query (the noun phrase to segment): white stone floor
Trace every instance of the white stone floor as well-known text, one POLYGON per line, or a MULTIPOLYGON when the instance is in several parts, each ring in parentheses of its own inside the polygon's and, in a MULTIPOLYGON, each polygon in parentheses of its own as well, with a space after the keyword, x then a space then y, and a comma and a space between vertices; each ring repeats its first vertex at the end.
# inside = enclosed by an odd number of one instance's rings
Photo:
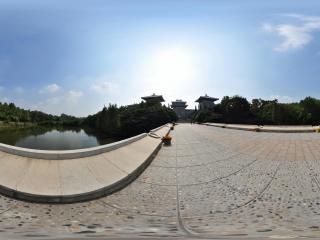
POLYGON ((142 173, 140 177, 128 186, 115 194, 93 201, 75 204, 55 205, 36 204, 19 201, 0 196, 0 238, 50 239, 115 237, 132 238, 148 237, 229 238, 276 238, 320 237, 320 133, 268 133, 233 130, 200 125, 180 124, 171 133, 174 143, 169 147, 163 147, 149 167, 142 173))

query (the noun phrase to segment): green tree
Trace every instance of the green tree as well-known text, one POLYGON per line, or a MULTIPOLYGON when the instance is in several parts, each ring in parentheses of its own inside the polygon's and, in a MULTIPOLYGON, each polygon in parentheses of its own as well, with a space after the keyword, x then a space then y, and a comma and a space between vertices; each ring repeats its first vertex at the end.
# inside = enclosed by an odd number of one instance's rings
POLYGON ((120 128, 120 119, 119 110, 117 107, 117 105, 111 105, 111 104, 107 107, 109 108, 105 107, 103 109, 98 116, 96 120, 96 126, 105 133, 111 135, 116 135, 118 132, 120 128))
POLYGON ((225 96, 222 100, 220 106, 221 104, 221 109, 225 119, 228 122, 239 123, 243 123, 247 122, 251 114, 250 109, 250 105, 246 98, 237 95, 232 97, 225 96))
POLYGON ((304 114, 303 118, 305 123, 310 124, 320 124, 320 100, 310 97, 306 97, 304 100, 300 101, 300 105, 302 106, 304 114))

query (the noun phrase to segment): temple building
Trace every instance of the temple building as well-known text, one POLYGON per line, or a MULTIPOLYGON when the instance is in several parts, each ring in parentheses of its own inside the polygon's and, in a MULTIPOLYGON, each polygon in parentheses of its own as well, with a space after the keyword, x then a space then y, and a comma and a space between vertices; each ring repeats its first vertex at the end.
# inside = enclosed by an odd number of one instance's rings
POLYGON ((180 120, 181 119, 186 117, 186 107, 188 106, 185 101, 180 100, 182 99, 177 99, 176 101, 172 101, 171 107, 174 111, 180 120))
POLYGON ((187 106, 186 101, 182 101, 181 99, 177 99, 176 101, 172 101, 171 107, 174 111, 178 117, 179 120, 185 120, 189 119, 191 115, 194 111, 193 109, 186 109, 187 106))
POLYGON ((201 96, 194 102, 198 102, 198 110, 208 109, 212 109, 214 106, 214 102, 220 99, 212 97, 209 97, 206 93, 205 96, 201 96))
POLYGON ((153 94, 149 96, 142 97, 140 97, 148 103, 157 103, 161 104, 160 103, 165 101, 162 95, 156 95, 154 92, 153 94))

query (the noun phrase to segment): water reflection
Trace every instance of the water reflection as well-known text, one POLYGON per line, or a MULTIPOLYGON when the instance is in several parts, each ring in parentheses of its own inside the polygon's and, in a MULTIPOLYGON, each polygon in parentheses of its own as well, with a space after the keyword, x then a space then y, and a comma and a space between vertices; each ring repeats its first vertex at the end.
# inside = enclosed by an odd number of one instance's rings
POLYGON ((36 126, 38 127, 20 129, 0 130, 0 142, 11 145, 16 146, 34 149, 51 150, 63 150, 78 149, 92 147, 114 142, 116 140, 98 132, 93 129, 87 128, 54 127, 46 127, 36 126))

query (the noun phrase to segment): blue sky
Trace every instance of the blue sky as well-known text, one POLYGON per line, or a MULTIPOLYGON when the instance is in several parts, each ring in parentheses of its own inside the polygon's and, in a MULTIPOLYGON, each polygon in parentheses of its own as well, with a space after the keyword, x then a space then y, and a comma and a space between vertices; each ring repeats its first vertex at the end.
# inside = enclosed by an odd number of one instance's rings
POLYGON ((109 103, 116 103, 122 105, 140 102, 140 97, 154 93, 163 94, 167 104, 174 99, 185 99, 192 109, 197 96, 206 94, 215 97, 239 94, 250 99, 260 97, 267 99, 277 98, 283 102, 296 101, 309 95, 320 98, 318 87, 320 72, 320 2, 316 0, 299 1, 295 0, 254 1, 238 0, 157 0, 116 0, 73 0, 20 1, 10 0, 0 0, 0 101, 11 101, 22 107, 58 114, 62 112, 79 116, 85 116, 96 112, 109 103))

